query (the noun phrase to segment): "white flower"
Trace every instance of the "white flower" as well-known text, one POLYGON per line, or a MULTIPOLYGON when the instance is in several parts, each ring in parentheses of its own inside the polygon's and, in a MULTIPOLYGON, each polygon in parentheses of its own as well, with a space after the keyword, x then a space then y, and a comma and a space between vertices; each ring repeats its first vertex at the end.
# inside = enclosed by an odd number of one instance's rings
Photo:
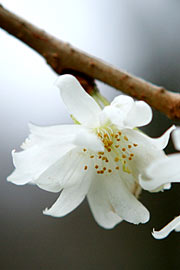
MULTIPOLYGON (((68 110, 80 124, 78 125, 65 125, 45 127, 41 127, 30 125, 31 134, 22 146, 24 151, 17 153, 13 151, 13 161, 16 168, 14 172, 8 177, 8 181, 20 185, 32 182, 36 184, 42 189, 53 192, 62 192, 52 208, 44 210, 44 214, 59 217, 61 217, 71 212, 83 201, 86 195, 93 214, 98 224, 105 228, 111 228, 123 220, 136 224, 141 223, 146 223, 149 219, 149 212, 137 199, 141 189, 139 182, 139 177, 150 163, 165 156, 162 150, 167 145, 170 133, 174 127, 170 128, 162 137, 155 139, 150 138, 134 128, 148 124, 151 120, 152 114, 150 107, 144 101, 135 101, 131 98, 123 95, 116 97, 109 107, 108 105, 102 110, 92 97, 87 94, 76 79, 70 75, 63 75, 58 78, 56 85, 59 87, 61 96, 68 110)), ((160 184, 157 190, 161 190, 165 187, 160 184)))
MULTIPOLYGON (((147 190, 157 188, 157 186, 162 185, 170 185, 169 181, 170 183, 176 182, 180 182, 180 155, 179 153, 176 153, 169 155, 154 162, 145 170, 145 175, 141 177, 140 183, 143 188, 147 190)), ((180 231, 180 216, 178 216, 169 223, 164 228, 159 231, 155 231, 154 229, 152 235, 157 239, 162 239, 168 236, 170 232, 174 230, 176 231, 180 231)), ((180 128, 177 128, 177 129, 173 131, 173 141, 176 149, 180 151, 180 128)))

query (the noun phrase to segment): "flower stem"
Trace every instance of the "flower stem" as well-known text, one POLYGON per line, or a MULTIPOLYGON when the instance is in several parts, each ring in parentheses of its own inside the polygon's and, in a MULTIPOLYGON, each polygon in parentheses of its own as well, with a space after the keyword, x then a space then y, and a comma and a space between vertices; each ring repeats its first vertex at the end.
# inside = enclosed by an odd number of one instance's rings
POLYGON ((92 96, 94 99, 98 104, 101 108, 105 108, 103 107, 110 105, 110 103, 105 97, 101 95, 98 89, 96 90, 98 91, 94 91, 94 94, 93 92, 92 96))
POLYGON ((106 106, 110 105, 110 103, 105 97, 100 94, 100 92, 97 92, 96 94, 97 96, 104 106, 106 106))

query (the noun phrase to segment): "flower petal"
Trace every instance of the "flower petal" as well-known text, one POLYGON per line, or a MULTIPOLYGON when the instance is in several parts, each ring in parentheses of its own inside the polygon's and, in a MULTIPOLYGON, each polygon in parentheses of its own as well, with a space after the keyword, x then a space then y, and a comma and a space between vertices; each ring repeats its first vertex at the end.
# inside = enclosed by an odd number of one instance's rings
POLYGON ((180 224, 179 222, 176 226, 175 230, 176 232, 180 232, 180 224))
POLYGON ((78 125, 66 125, 46 126, 42 126, 44 127, 34 125, 30 123, 29 128, 31 133, 29 136, 21 146, 21 148, 25 150, 35 145, 45 143, 53 143, 56 141, 57 144, 61 143, 64 144, 69 143, 67 144, 72 143, 73 140, 77 133, 79 133, 82 128, 82 126, 78 125))
POLYGON ((124 127, 124 121, 123 123, 125 115, 117 108, 110 105, 108 106, 106 106, 102 111, 99 116, 100 121, 100 125, 102 126, 107 124, 110 121, 114 124, 120 128, 124 127))
POLYGON ((29 124, 30 134, 23 144, 22 143, 21 147, 24 151, 33 146, 37 146, 43 145, 43 147, 47 144, 58 144, 56 145, 63 144, 71 144, 74 139, 74 138, 78 132, 82 129, 82 126, 78 125, 67 125, 47 126, 43 126, 43 127, 32 125, 34 124, 29 124))
POLYGON ((153 230, 152 234, 155 239, 163 239, 167 237, 174 229, 177 231, 179 231, 180 221, 180 216, 179 216, 175 218, 169 223, 159 231, 157 231, 153 230))
POLYGON ((80 182, 80 184, 65 188, 64 189, 61 194, 57 200, 50 209, 46 209, 42 212, 46 215, 54 216, 56 217, 60 217, 64 216, 74 210, 84 199, 88 191, 91 181, 91 173, 86 173, 86 178, 84 177, 84 173, 79 173, 81 172, 77 171, 76 176, 80 182))
POLYGON ((106 106, 103 110, 100 115, 100 124, 102 125, 106 124, 106 122, 110 121, 114 124, 120 128, 123 128, 124 126, 124 119, 125 119, 127 114, 130 110, 133 105, 134 101, 131 97, 124 95, 120 95, 114 98, 114 99, 109 106, 106 106))
POLYGON ((113 208, 109 200, 108 199, 107 191, 104 185, 104 180, 102 176, 97 176, 94 180, 88 193, 88 201, 92 212, 95 219, 98 224, 104 228, 109 229, 113 228, 115 225, 122 221, 122 219, 115 213, 113 208))
POLYGON ((146 102, 142 101, 135 101, 129 112, 128 112, 124 121, 124 126, 131 127, 131 128, 144 126, 151 122, 152 118, 152 112, 151 108, 146 102))
POLYGON ((92 150, 96 152, 100 151, 104 151, 104 146, 102 142, 97 136, 97 135, 91 132, 87 129, 81 129, 81 131, 74 137, 73 144, 92 150))
POLYGON ((168 144, 171 132, 176 129, 175 125, 174 125, 170 127, 163 135, 158 138, 149 138, 150 141, 160 150, 164 149, 167 145, 168 144))
POLYGON ((174 144, 176 149, 180 151, 180 127, 177 127, 179 128, 175 128, 177 129, 173 131, 172 136, 174 144))
POLYGON ((13 158, 13 162, 16 169, 14 171, 7 179, 9 181, 13 183, 18 185, 22 185, 27 183, 31 181, 35 181, 42 173, 62 156, 72 149, 75 146, 71 145, 59 145, 55 143, 53 144, 43 143, 45 144, 35 145, 33 146, 24 151, 18 152, 13 151, 12 154, 13 158))
POLYGON ((155 161, 148 166, 144 173, 144 175, 141 175, 140 178, 139 182, 143 189, 151 191, 151 190, 155 190, 157 188, 170 182, 180 182, 180 165, 179 167, 180 161, 180 154, 173 154, 163 158, 155 161))
POLYGON ((80 125, 70 124, 63 125, 47 126, 38 126, 31 123, 29 123, 29 127, 30 131, 32 134, 47 138, 48 137, 52 138, 57 137, 65 137, 69 135, 71 135, 75 133, 79 132, 79 129, 80 131, 82 127, 80 125))
POLYGON ((70 114, 72 114, 81 124, 85 124, 90 123, 94 125, 97 125, 98 121, 98 115, 101 111, 100 107, 99 106, 90 95, 87 94, 78 81, 74 76, 70 75, 61 75, 63 76, 59 76, 58 80, 56 82, 56 86, 60 89, 60 93, 64 103, 66 106, 70 114))
POLYGON ((117 113, 113 112, 113 110, 112 109, 111 116, 109 111, 105 112, 108 113, 112 120, 114 124, 115 124, 119 127, 122 126, 122 122, 124 127, 128 128, 132 128, 146 125, 147 124, 152 120, 152 112, 151 108, 148 104, 143 101, 135 101, 130 97, 122 95, 116 97, 113 101, 109 107, 113 109, 116 109, 117 113), (118 118, 119 120, 119 125, 118 122, 118 118))
POLYGON ((82 127, 78 125, 61 125, 45 127, 41 127, 29 124, 29 126, 31 133, 30 135, 22 145, 21 147, 25 150, 17 153, 14 151, 12 152, 13 160, 16 170, 8 177, 8 181, 21 185, 33 181, 33 182, 46 170, 55 162, 63 156, 68 151, 75 147, 72 143, 77 133, 79 133, 82 127))
POLYGON ((112 176, 105 179, 105 182, 107 189, 109 199, 115 211, 120 217, 129 222, 136 224, 142 223, 146 223, 149 219, 150 217, 149 212, 131 193, 123 182, 123 180, 119 179, 121 178, 116 176, 112 176))
POLYGON ((36 181, 36 184, 41 188, 48 191, 54 192, 58 192, 63 188, 71 187, 71 186, 79 184, 83 177, 86 178, 87 171, 85 170, 84 169, 85 164, 88 165, 88 170, 91 169, 90 165, 88 164, 89 160, 85 161, 85 157, 78 147, 75 148, 68 152, 55 163, 50 167, 43 173, 40 176, 36 181))
POLYGON ((115 107, 122 111, 123 114, 125 115, 129 112, 132 107, 134 103, 133 97, 132 99, 131 97, 124 95, 120 95, 116 97, 115 97, 113 101, 111 102, 111 106, 115 107))
POLYGON ((122 133, 124 136, 125 134, 128 139, 128 144, 131 145, 131 152, 134 156, 131 161, 128 161, 128 167, 129 165, 131 171, 133 171, 133 175, 138 179, 139 174, 142 174, 145 169, 154 161, 158 159, 163 158, 165 157, 165 153, 161 150, 159 150, 153 142, 151 138, 141 132, 137 130, 131 129, 124 129, 123 128, 122 133))

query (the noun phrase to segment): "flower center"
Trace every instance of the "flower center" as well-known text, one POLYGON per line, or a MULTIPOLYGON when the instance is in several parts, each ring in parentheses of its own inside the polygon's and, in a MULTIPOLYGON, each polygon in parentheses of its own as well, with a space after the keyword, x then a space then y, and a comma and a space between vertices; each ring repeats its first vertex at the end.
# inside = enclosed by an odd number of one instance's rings
MULTIPOLYGON (((96 171, 97 174, 109 174, 114 173, 120 170, 121 170, 126 173, 131 173, 131 167, 130 163, 133 159, 135 155, 134 155, 133 151, 136 146, 139 146, 135 143, 130 142, 128 138, 124 133, 123 131, 118 130, 114 128, 106 127, 101 128, 97 129, 96 133, 97 135, 104 145, 104 152, 100 152, 96 153, 88 150, 85 147, 83 150, 89 157, 93 163, 93 166, 96 171)), ((84 165, 84 170, 88 170, 88 165, 84 165)))

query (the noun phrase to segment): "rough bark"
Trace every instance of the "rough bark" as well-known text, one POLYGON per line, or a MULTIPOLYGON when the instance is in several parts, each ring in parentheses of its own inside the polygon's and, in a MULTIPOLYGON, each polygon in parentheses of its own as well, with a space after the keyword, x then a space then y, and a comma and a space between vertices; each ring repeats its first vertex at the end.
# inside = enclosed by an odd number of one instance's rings
POLYGON ((31 24, 7 10, 1 5, 0 8, 0 27, 29 46, 45 58, 47 62, 57 74, 62 74, 67 70, 84 74, 90 78, 99 80, 137 99, 146 101, 151 106, 165 114, 172 119, 180 119, 180 94, 169 91, 162 87, 157 86, 127 73, 116 68, 71 46, 69 43, 66 43, 48 34, 44 31, 31 24))

